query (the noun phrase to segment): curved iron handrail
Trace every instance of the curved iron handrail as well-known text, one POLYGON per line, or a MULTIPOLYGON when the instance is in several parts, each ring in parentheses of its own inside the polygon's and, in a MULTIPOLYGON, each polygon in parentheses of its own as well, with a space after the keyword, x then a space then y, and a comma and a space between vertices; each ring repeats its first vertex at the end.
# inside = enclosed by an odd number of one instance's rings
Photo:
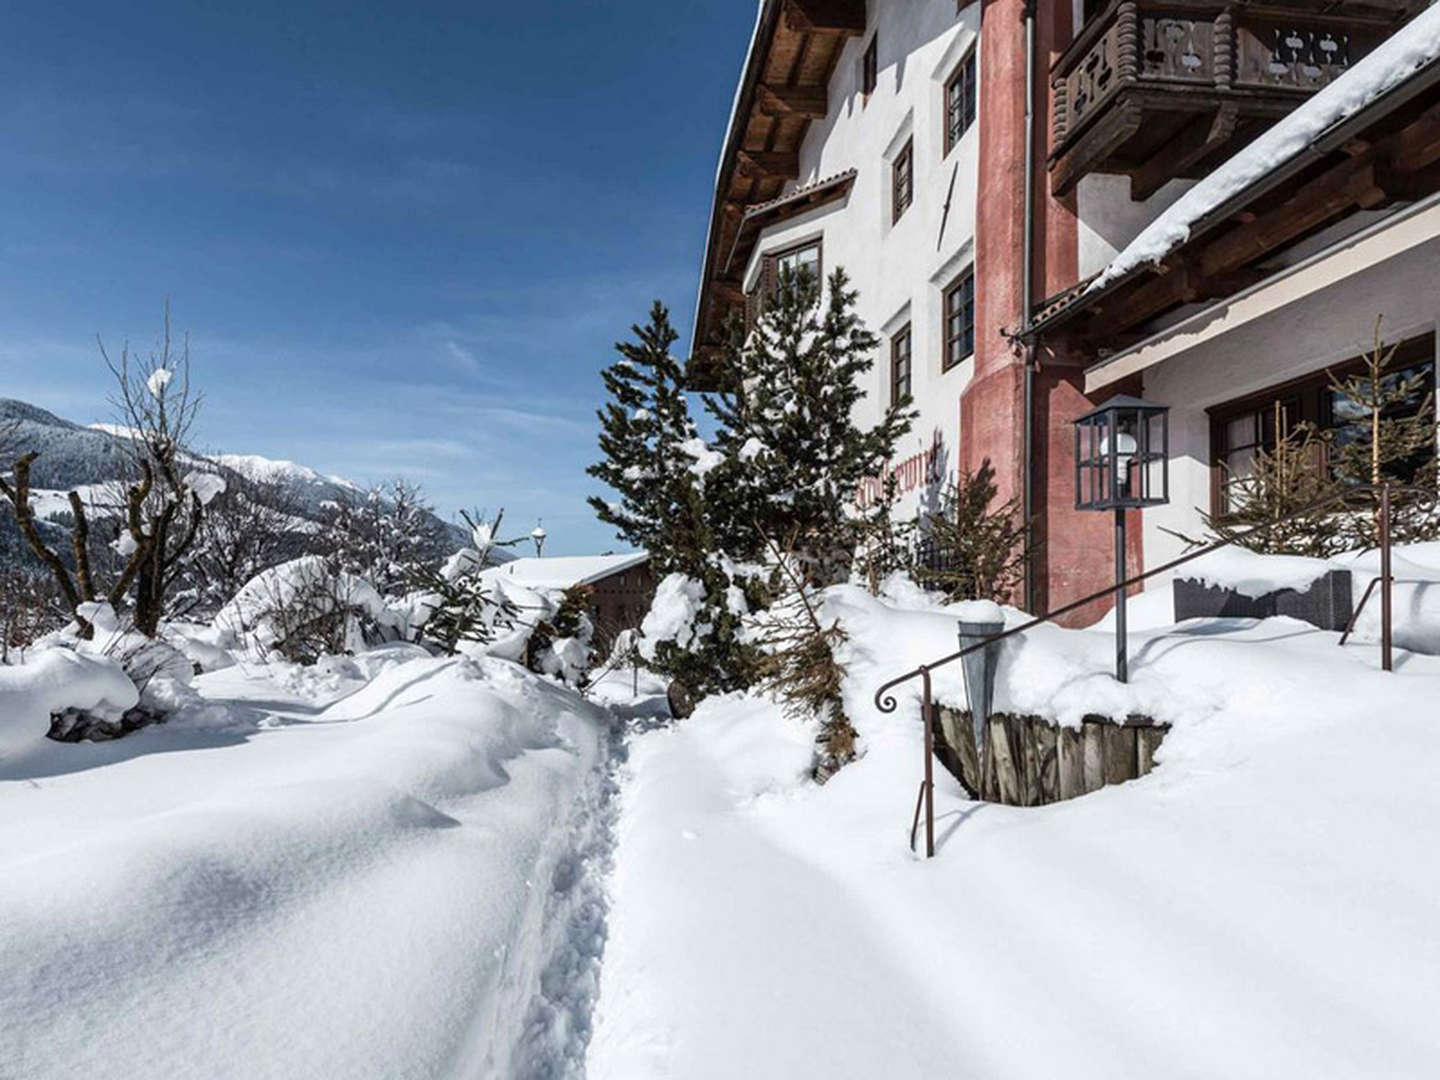
POLYGON ((1229 537, 1195 549, 1180 557, 1055 609, 933 661, 915 668, 883 684, 874 694, 874 704, 879 711, 886 714, 894 712, 898 706, 897 700, 886 692, 904 683, 977 651, 992 643, 1014 636, 1113 594, 1120 588, 1125 588, 1174 569, 1192 560, 1332 505, 1343 503, 1356 495, 1382 493, 1388 488, 1391 494, 1407 492, 1427 496, 1432 499, 1440 498, 1440 492, 1413 485, 1382 484, 1357 486, 1310 504, 1284 517, 1255 526, 1242 534, 1229 537))
POLYGON ((910 836, 910 849, 914 850, 922 805, 927 811, 927 857, 934 855, 932 758, 933 740, 930 685, 933 671, 997 642, 1018 635, 1049 621, 1160 574, 1170 571, 1195 559, 1311 513, 1348 502, 1357 496, 1380 494, 1381 536, 1378 546, 1382 553, 1381 579, 1388 584, 1382 592, 1382 664, 1386 671, 1391 670, 1389 596, 1390 566, 1390 516, 1392 496, 1397 493, 1412 493, 1433 501, 1440 500, 1440 491, 1415 485, 1387 484, 1359 485, 1307 505, 1283 517, 1257 525, 1246 531, 1197 548, 1177 558, 998 633, 987 637, 927 664, 923 664, 881 685, 874 694, 874 705, 880 713, 888 714, 896 711, 899 702, 890 691, 914 678, 922 679, 922 719, 925 731, 925 767, 910 836))

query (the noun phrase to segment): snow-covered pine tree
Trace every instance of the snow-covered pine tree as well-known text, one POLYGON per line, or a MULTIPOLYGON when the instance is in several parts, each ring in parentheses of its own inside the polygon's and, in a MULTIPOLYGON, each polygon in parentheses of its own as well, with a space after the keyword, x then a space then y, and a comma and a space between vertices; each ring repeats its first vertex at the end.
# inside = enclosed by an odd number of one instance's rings
POLYGON ((615 527, 621 538, 649 553, 656 573, 684 591, 700 593, 702 610, 689 625, 683 642, 670 638, 651 641, 646 651, 649 667, 682 685, 688 697, 743 688, 753 679, 754 650, 741 642, 739 590, 724 568, 714 524, 731 518, 715 514, 717 488, 706 483, 706 465, 720 459, 703 444, 690 413, 684 387, 684 368, 670 351, 677 338, 663 304, 656 300, 646 326, 632 326, 634 340, 615 345, 621 357, 601 374, 611 399, 598 414, 602 426, 600 446, 605 458, 586 470, 620 495, 615 502, 594 495, 588 500, 601 520, 615 527))
POLYGON ((658 573, 682 572, 698 578, 714 546, 707 527, 701 482, 694 468, 696 446, 702 446, 685 397, 683 367, 670 351, 677 338, 664 304, 655 301, 647 325, 631 327, 635 340, 615 344, 621 358, 601 372, 610 400, 598 414, 602 428, 599 440, 603 459, 586 470, 620 496, 617 502, 593 495, 588 500, 598 517, 634 546, 648 552, 658 573))
MULTIPOLYGON (((1359 371, 1347 377, 1330 377, 1338 420, 1344 424, 1331 432, 1329 463, 1335 479, 1342 485, 1379 485, 1388 481, 1399 486, 1424 488, 1427 494, 1399 491, 1392 498, 1391 536, 1395 543, 1425 542, 1440 536, 1440 520, 1432 494, 1436 486, 1436 419, 1433 395, 1428 389, 1425 373, 1397 359, 1397 347, 1382 342, 1381 320, 1377 319, 1373 346, 1359 371)), ((1378 511, 1368 499, 1374 512, 1345 518, 1347 545, 1370 548, 1379 543, 1378 511)))
POLYGON ((854 312, 855 296, 842 269, 834 270, 824 291, 809 270, 782 271, 776 294, 749 335, 735 325, 726 348, 725 368, 734 374, 734 390, 706 401, 720 428, 716 445, 725 457, 708 485, 725 493, 726 505, 712 504, 712 524, 741 559, 764 559, 764 537, 795 537, 797 558, 810 584, 830 584, 848 577, 857 541, 857 523, 851 508, 863 478, 878 474, 913 421, 908 407, 890 405, 878 424, 867 429, 855 423, 854 412, 874 362, 878 341, 854 312), (727 520, 723 531, 715 519, 727 520))

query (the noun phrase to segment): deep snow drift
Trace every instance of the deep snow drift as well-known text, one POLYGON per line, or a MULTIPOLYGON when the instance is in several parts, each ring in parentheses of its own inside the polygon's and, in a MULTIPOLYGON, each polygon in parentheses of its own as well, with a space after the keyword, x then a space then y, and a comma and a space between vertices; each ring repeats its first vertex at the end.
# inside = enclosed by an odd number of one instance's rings
MULTIPOLYGON (((624 773, 610 928, 589 1071, 594 1080, 829 1077, 1105 1078, 1409 1078, 1432 1075, 1440 1055, 1440 932, 1434 921, 1440 829, 1440 658, 1401 653, 1395 674, 1380 673, 1374 644, 1350 644, 1293 620, 1198 620, 1172 627, 1153 617, 1163 593, 1142 599, 1152 627, 1132 634, 1131 686, 1114 684, 1109 634, 1044 627, 1008 647, 997 688, 998 707, 1039 711, 1071 724, 1086 712, 1146 711, 1175 724, 1149 777, 1046 808, 977 805, 937 766, 937 857, 929 862, 910 854, 906 838, 923 762, 916 695, 906 691, 896 714, 876 713, 869 698, 884 679, 955 648, 955 618, 909 589, 882 603, 848 587, 832 591, 826 611, 843 616, 851 635, 848 705, 864 740, 865 756, 820 788, 806 781, 813 733, 767 702, 740 696, 707 700, 689 721, 634 736, 624 773)), ((941 699, 961 700, 958 670, 936 680, 941 699)))
POLYGON ((150 728, 113 743, 70 746, 31 740, 0 761, 0 1074, 17 1077, 216 1078, 507 1076, 577 1076, 586 1038, 604 921, 594 876, 605 856, 607 713, 503 660, 422 658, 414 647, 394 646, 311 669, 241 665, 196 679, 197 688, 230 722, 202 730, 182 724, 150 728))

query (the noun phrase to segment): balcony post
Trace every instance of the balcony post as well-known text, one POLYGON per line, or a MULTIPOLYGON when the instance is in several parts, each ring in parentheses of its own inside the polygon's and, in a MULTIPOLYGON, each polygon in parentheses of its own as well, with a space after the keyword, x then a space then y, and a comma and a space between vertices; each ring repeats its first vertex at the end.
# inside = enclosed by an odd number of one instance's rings
POLYGON ((1214 77, 1216 86, 1223 91, 1231 88, 1233 80, 1235 49, 1234 16, 1234 8, 1226 6, 1216 17, 1213 25, 1214 45, 1214 77))
POLYGON ((1140 34, 1139 5, 1133 0, 1127 0, 1117 8, 1118 41, 1117 46, 1117 71, 1118 79, 1121 84, 1130 84, 1136 82, 1139 76, 1140 34))

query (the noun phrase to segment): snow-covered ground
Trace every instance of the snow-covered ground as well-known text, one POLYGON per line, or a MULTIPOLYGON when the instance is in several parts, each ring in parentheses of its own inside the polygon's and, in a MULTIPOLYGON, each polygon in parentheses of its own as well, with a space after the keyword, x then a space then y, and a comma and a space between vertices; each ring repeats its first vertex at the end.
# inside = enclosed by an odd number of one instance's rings
MULTIPOLYGON (((914 693, 890 716, 876 712, 868 699, 883 679, 954 649, 954 618, 909 594, 886 605, 846 588, 829 601, 852 632, 848 702, 865 741, 865 756, 821 788, 806 781, 812 732, 766 702, 740 696, 706 701, 690 720, 633 736, 623 780, 608 943, 589 1065, 594 1080, 801 1077, 1167 1078, 1180 1077, 1414 1078, 1433 1075, 1440 1059, 1440 930, 1433 919, 1439 888, 1440 659, 1401 652, 1395 674, 1380 673, 1373 643, 1338 648, 1336 636, 1288 619, 1163 623, 1157 594, 1139 603, 1153 627, 1132 635, 1132 686, 1109 679, 1113 647, 1108 634, 1046 627, 1008 649, 996 692, 1000 707, 1033 709, 1072 723, 1085 711, 1148 711, 1175 724, 1147 778, 1046 808, 1012 808, 968 802, 956 782, 937 767, 937 858, 927 862, 908 851, 907 833, 923 761, 914 693)), ((959 673, 947 670, 937 684, 940 697, 959 700, 959 673)))
POLYGON ((0 1076, 31 1078, 568 1076, 580 1071, 604 930, 597 876, 606 859, 610 714, 504 660, 423 658, 403 645, 325 667, 235 666, 195 681, 210 705, 208 727, 168 724, 104 744, 9 743, 0 771, 0 1076))

